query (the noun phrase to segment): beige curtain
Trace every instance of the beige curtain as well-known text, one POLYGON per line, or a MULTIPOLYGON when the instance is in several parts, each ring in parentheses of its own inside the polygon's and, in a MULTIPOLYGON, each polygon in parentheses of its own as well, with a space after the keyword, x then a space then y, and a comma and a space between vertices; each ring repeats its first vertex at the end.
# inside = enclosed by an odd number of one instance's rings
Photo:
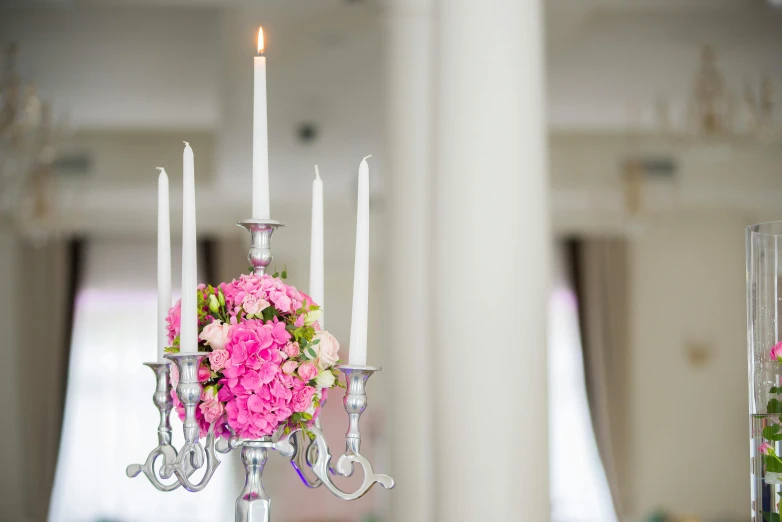
POLYGON ((605 469, 618 517, 623 520, 623 507, 626 503, 627 488, 623 487, 630 478, 626 469, 627 414, 628 330, 629 317, 628 248, 624 238, 582 238, 572 243, 573 249, 574 278, 578 295, 587 392, 591 415, 598 447, 605 469))
POLYGON ((43 246, 34 246, 23 242, 19 242, 16 285, 19 305, 16 310, 18 330, 17 355, 19 380, 24 386, 18 397, 20 416, 18 420, 21 437, 21 465, 19 478, 22 495, 19 501, 26 520, 46 521, 50 494, 53 484, 62 425, 73 304, 74 276, 76 253, 80 251, 80 243, 61 239, 51 239, 43 246))

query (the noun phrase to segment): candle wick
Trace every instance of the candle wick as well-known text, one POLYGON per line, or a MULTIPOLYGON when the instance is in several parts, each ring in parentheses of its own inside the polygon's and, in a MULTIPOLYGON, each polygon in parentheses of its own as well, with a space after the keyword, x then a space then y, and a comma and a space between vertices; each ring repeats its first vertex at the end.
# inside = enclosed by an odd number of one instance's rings
POLYGON ((320 179, 319 171, 318 166, 319 165, 315 165, 315 167, 316 179, 320 179))
POLYGON ((369 155, 365 157, 362 160, 362 162, 364 162, 368 159, 372 157, 372 155, 369 155))
POLYGON ((160 171, 162 173, 166 172, 165 171, 165 169, 161 167, 156 167, 156 169, 160 171))
POLYGON ((186 146, 190 146, 189 143, 190 142, 184 141, 183 142, 186 146))

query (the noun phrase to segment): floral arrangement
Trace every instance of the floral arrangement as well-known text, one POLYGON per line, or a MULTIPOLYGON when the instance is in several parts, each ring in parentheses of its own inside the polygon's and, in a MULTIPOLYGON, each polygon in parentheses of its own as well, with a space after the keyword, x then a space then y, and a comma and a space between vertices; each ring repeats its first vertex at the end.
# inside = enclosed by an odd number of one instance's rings
MULTIPOLYGON (((320 307, 308 296, 282 281, 288 275, 283 270, 281 279, 276 275, 244 275, 228 283, 222 283, 216 288, 204 285, 198 286, 198 307, 199 351, 207 352, 197 375, 205 387, 196 412, 202 438, 206 435, 210 426, 214 423, 215 435, 228 438, 233 430, 241 438, 254 439, 272 435, 282 426, 286 433, 293 429, 309 427, 318 416, 329 389, 340 384, 335 366, 339 361, 339 344, 331 334, 321 329, 318 320, 321 314, 320 307)), ((168 352, 179 352, 181 299, 170 309, 167 320, 169 344, 168 352)), ((184 408, 176 394, 176 386, 179 380, 178 369, 172 364, 170 376, 174 405, 180 417, 184 420, 184 408)))
MULTIPOLYGON (((782 393, 782 385, 771 387, 769 391, 771 395, 767 405, 767 412, 769 416, 776 419, 777 423, 770 422, 762 431, 762 437, 765 441, 757 448, 763 456, 766 473, 764 479, 767 484, 782 484, 782 461, 775 451, 776 442, 782 441, 782 426, 779 422, 779 417, 782 412, 782 401, 780 397, 782 393)), ((782 342, 779 342, 770 349, 769 355, 771 360, 782 365, 782 342)), ((763 512, 764 520, 768 519, 767 514, 779 522, 779 514, 763 512)))

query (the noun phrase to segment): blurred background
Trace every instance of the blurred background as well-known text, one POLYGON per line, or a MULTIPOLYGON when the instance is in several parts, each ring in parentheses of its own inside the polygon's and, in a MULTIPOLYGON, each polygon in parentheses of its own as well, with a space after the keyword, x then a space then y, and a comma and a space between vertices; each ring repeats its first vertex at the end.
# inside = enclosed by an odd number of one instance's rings
MULTIPOLYGON (((5 0, 0 3, 0 340, 0 388, 4 425, 0 432, 0 520, 11 522, 230 521, 242 478, 236 456, 228 456, 204 493, 158 493, 144 478, 126 479, 125 465, 143 461, 156 442, 152 374, 140 364, 155 357, 156 166, 167 167, 171 182, 174 289, 178 284, 183 139, 195 149, 201 281, 228 281, 246 270, 247 237, 234 223, 250 214, 253 55, 258 24, 264 24, 267 42, 272 217, 288 223, 274 238, 275 265, 286 268, 294 285, 307 290, 312 166, 318 163, 325 187, 327 304, 330 328, 347 350, 352 289, 357 169, 360 158, 371 153, 372 226, 369 363, 385 367, 372 381, 363 429, 374 469, 394 475, 398 485, 349 504, 300 485, 285 459, 271 454, 265 477, 277 522, 494 520, 731 522, 749 520, 743 227, 782 216, 782 118, 775 109, 782 89, 782 1, 764 0, 5 0)), ((325 410, 325 430, 338 453, 347 420, 336 395, 325 410)))

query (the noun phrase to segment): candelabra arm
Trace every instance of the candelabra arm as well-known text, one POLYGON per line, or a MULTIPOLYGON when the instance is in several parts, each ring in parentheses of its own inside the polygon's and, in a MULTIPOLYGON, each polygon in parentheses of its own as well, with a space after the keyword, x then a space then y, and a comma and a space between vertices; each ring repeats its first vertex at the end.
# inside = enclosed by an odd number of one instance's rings
POLYGON ((196 409, 201 396, 203 387, 198 378, 198 370, 205 354, 197 352, 180 352, 165 355, 176 364, 179 370, 180 381, 177 386, 177 395, 185 410, 185 417, 183 425, 183 432, 186 441, 179 453, 175 462, 164 465, 161 470, 161 477, 168 478, 174 474, 185 489, 191 492, 198 492, 205 488, 220 462, 216 457, 215 449, 214 422, 210 426, 206 440, 206 450, 199 441, 200 430, 196 417, 196 409), (206 465, 205 472, 201 480, 194 484, 188 479, 194 470, 202 467, 206 465))
MULTIPOLYGON (((389 489, 395 486, 394 479, 387 475, 375 473, 369 461, 360 454, 361 435, 359 429, 359 419, 367 405, 366 390, 366 383, 369 377, 381 368, 343 365, 337 368, 345 375, 347 389, 344 401, 344 405, 349 417, 349 427, 346 437, 346 451, 337 461, 333 471, 329 466, 332 457, 326 440, 319 426, 313 425, 308 430, 314 437, 315 451, 308 447, 306 451, 308 457, 314 458, 314 461, 308 461, 314 474, 325 487, 337 497, 344 500, 354 500, 363 496, 376 482, 389 489), (364 471, 364 478, 360 487, 352 493, 346 492, 335 485, 329 476, 329 472, 345 476, 351 476, 357 463, 364 471)), ((296 439, 303 430, 296 430, 281 440, 274 447, 282 454, 291 458, 292 463, 302 477, 301 469, 295 461, 300 450, 305 451, 304 446, 298 443, 296 439)))
MULTIPOLYGON (((321 486, 322 482, 319 478, 311 479, 305 473, 305 469, 312 468, 317 459, 317 445, 315 440, 310 440, 303 431, 299 431, 289 439, 292 446, 293 455, 291 459, 291 464, 302 481, 306 486, 313 489, 321 486)), ((320 427, 319 423, 315 425, 320 427)))
POLYGON ((160 418, 158 429, 158 446, 151 451, 144 464, 132 464, 126 467, 127 477, 132 478, 142 473, 147 477, 154 487, 163 492, 168 492, 177 489, 180 485, 179 481, 168 484, 163 483, 155 472, 154 465, 157 458, 162 458, 162 466, 176 462, 177 458, 177 451, 171 446, 172 432, 169 416, 173 406, 173 401, 170 394, 171 388, 169 380, 169 374, 170 362, 162 363, 145 363, 146 366, 153 370, 156 376, 156 390, 153 396, 153 401, 159 412, 160 418))

